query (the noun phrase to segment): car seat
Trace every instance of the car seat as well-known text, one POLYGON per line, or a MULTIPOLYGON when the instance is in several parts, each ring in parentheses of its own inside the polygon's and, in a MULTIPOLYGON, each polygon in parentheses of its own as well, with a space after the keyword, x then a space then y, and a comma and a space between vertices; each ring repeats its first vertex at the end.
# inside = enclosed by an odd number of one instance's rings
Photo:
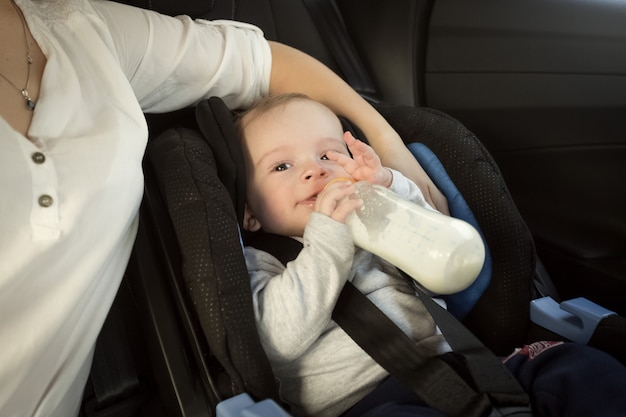
MULTIPOLYGON (((242 180, 243 157, 237 154, 237 146, 229 148, 222 138, 236 137, 230 111, 223 106, 201 103, 199 119, 201 134, 195 129, 169 129, 149 144, 146 159, 147 195, 162 194, 187 269, 176 279, 183 279, 190 292, 189 301, 198 311, 198 315, 204 326, 223 326, 228 319, 237 323, 246 335, 243 339, 239 336, 236 343, 243 343, 253 351, 259 347, 250 304, 251 295, 237 227, 243 200, 242 189, 235 183, 242 180), (225 283, 234 294, 238 308, 222 315, 216 314, 217 307, 228 301, 220 286, 225 283), (224 253, 225 246, 234 252, 224 253)), ((498 344, 487 344, 493 351, 502 355, 510 353, 514 347, 537 340, 538 336, 530 334, 529 303, 533 295, 534 267, 527 264, 535 257, 530 236, 517 212, 494 162, 475 136, 452 118, 433 110, 393 106, 379 106, 381 110, 401 133, 403 121, 412 127, 406 137, 409 142, 416 138, 412 133, 418 131, 420 141, 439 151, 443 162, 450 164, 449 174, 473 208, 480 207, 485 213, 476 215, 490 248, 494 246, 492 282, 465 321, 476 334, 493 334, 494 330, 486 329, 494 321, 480 320, 473 325, 469 320, 494 287, 493 297, 510 297, 510 288, 521 288, 514 297, 519 303, 502 303, 497 298, 484 307, 486 315, 493 316, 492 308, 507 310, 512 325, 496 329, 498 344), (517 316, 511 310, 517 306, 520 311, 517 316), (522 231, 515 234, 512 223, 522 231), (522 247, 526 250, 517 249, 523 239, 522 247)), ((239 387, 259 399, 253 386, 254 378, 268 378, 256 384, 265 387, 272 382, 271 373, 265 376, 236 374, 234 379, 244 383, 239 387)), ((268 361, 263 357, 257 357, 252 365, 265 367, 268 361)), ((236 329, 230 327, 223 329, 229 339, 228 332, 236 329)), ((549 339, 561 339, 554 334, 549 339)))
MULTIPOLYGON (((211 149, 198 132, 192 111, 183 111, 168 115, 148 115, 153 136, 149 145, 146 161, 146 193, 141 212, 140 229, 125 281, 110 316, 110 325, 104 326, 93 369, 108 369, 104 378, 95 373, 86 396, 90 415, 213 415, 216 402, 242 392, 248 392, 256 399, 277 398, 271 370, 258 341, 251 311, 249 288, 236 228, 236 221, 228 193, 219 180, 211 149), (187 211, 203 214, 205 224, 201 226, 183 214, 187 211), (125 354, 110 354, 125 349, 125 338, 131 350, 125 354), (135 369, 117 376, 110 370, 129 369, 135 369), (118 341, 107 350, 105 341, 113 338, 118 341), (207 278, 206 272, 223 277, 218 279, 207 278), (177 127, 160 135, 166 127, 177 127), (201 184, 204 191, 192 190, 201 184)), ((378 108, 408 143, 418 140, 427 144, 442 161, 475 213, 492 250, 494 282, 465 319, 465 323, 497 354, 508 354, 513 347, 544 336, 530 334, 529 301, 537 294, 533 281, 538 276, 532 239, 510 197, 496 165, 477 139, 454 119, 434 110, 378 104, 378 108)), ((171 14, 186 12, 194 16, 207 18, 230 17, 259 24, 270 38, 284 41, 310 53, 339 71, 338 65, 316 30, 307 10, 300 1, 273 0, 272 4, 256 1, 218 1, 213 3, 154 1, 141 5, 171 14), (311 29, 303 31, 314 35, 301 36, 303 24, 311 29)), ((549 288, 549 281, 544 281, 543 287, 549 288)))

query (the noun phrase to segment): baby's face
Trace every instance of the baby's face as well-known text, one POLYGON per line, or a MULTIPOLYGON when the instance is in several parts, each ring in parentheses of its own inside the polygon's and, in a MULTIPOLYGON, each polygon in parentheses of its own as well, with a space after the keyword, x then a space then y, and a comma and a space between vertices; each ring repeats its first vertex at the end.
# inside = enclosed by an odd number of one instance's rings
POLYGON ((259 222, 265 231, 288 236, 301 236, 313 210, 317 196, 332 179, 342 177, 351 177, 338 163, 328 160, 325 155, 330 150, 348 155, 340 122, 332 112, 318 103, 306 100, 296 100, 253 119, 245 127, 244 149, 248 177, 247 204, 250 211, 259 222))

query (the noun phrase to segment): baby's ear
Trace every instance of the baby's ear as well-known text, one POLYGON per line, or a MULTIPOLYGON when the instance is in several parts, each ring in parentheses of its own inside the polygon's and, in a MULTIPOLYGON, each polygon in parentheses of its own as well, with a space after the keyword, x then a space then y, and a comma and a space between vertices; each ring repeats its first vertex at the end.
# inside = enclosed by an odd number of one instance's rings
POLYGON ((252 214, 247 205, 244 208, 243 229, 247 231, 254 232, 258 231, 261 227, 261 225, 257 218, 252 214))

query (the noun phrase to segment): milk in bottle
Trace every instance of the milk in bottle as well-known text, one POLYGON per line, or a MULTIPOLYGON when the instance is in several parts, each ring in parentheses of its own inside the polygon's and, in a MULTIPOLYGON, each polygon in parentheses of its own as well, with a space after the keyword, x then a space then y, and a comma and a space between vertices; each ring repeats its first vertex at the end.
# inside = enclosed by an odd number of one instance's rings
POLYGON ((363 206, 349 215, 346 222, 352 233, 356 245, 377 255, 401 269, 428 290, 436 294, 450 294, 466 289, 477 277, 485 260, 485 250, 482 239, 476 229, 467 222, 441 214, 405 200, 383 186, 362 181, 355 183, 356 195, 364 201, 363 206))

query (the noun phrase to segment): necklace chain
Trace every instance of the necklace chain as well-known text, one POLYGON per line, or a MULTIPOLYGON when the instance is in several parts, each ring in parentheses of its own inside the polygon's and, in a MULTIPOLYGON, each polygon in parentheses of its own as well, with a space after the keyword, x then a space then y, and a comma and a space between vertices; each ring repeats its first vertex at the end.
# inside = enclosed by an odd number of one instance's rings
POLYGON ((30 110, 35 110, 36 102, 30 98, 28 88, 30 80, 31 70, 31 66, 33 62, 29 46, 25 19, 21 11, 17 6, 13 0, 11 2, 17 13, 19 17, 22 24, 23 33, 25 42, 26 51, 27 71, 27 75, 25 84, 23 88, 19 87, 3 74, 1 72, 0 75, 3 78, 20 92, 25 100, 26 104, 26 108, 30 110))

